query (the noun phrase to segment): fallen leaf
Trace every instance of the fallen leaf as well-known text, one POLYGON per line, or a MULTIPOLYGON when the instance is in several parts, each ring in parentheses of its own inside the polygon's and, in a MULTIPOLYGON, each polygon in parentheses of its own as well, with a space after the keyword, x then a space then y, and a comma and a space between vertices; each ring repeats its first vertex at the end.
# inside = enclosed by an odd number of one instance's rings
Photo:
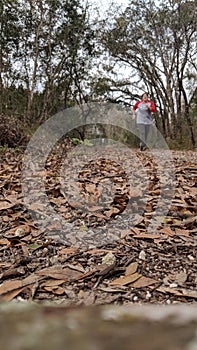
POLYGON ((80 264, 73 265, 68 263, 67 263, 65 267, 69 267, 67 268, 78 271, 82 273, 86 272, 85 271, 82 265, 80 264))
POLYGON ((132 263, 126 267, 125 276, 127 275, 131 275, 135 273, 136 272, 138 267, 138 263, 136 262, 134 262, 132 263))
POLYGON ((112 208, 111 209, 104 212, 104 213, 109 219, 112 215, 113 216, 119 213, 121 211, 117 208, 114 207, 112 208))
POLYGON ((69 268, 63 268, 60 266, 51 266, 53 267, 46 268, 42 270, 36 272, 37 275, 39 275, 51 277, 55 279, 58 279, 68 281, 77 279, 81 274, 80 272, 73 270, 69 268))
POLYGON ((104 208, 100 206, 90 206, 92 207, 88 207, 87 209, 92 212, 101 210, 104 208))
POLYGON ((44 286, 44 290, 48 292, 51 292, 56 295, 63 295, 65 293, 65 289, 61 287, 56 286, 50 287, 46 286, 45 288, 44 286))
POLYGON ((9 301, 10 301, 18 295, 26 288, 28 287, 22 287, 20 288, 19 288, 15 290, 8 292, 7 293, 2 295, 0 298, 0 300, 8 302, 9 301))
POLYGON ((123 239, 129 235, 133 235, 133 232, 129 229, 125 230, 121 230, 121 239, 123 239))
POLYGON ((59 286, 64 283, 65 283, 65 280, 60 280, 50 279, 48 280, 43 281, 45 282, 41 282, 40 287, 41 288, 46 287, 50 287, 59 286))
POLYGON ((95 249, 91 249, 85 252, 87 254, 95 255, 99 254, 97 255, 104 253, 112 253, 117 251, 113 250, 103 249, 99 249, 93 248, 95 249))
POLYGON ((61 255, 71 254, 76 252, 76 251, 79 249, 75 247, 71 247, 69 248, 65 248, 60 250, 59 253, 61 255))
POLYGON ((139 280, 132 282, 134 283, 129 284, 129 287, 138 288, 148 287, 149 286, 153 284, 157 284, 155 283, 159 282, 154 279, 147 277, 143 276, 138 279, 139 280))
POLYGON ((42 244, 32 243, 28 245, 28 248, 30 248, 34 250, 35 250, 39 249, 43 247, 43 244, 41 243, 42 244))
POLYGON ((187 278, 188 277, 186 272, 183 271, 175 275, 174 280, 176 282, 180 285, 181 285, 186 282, 187 278))
POLYGON ((127 290, 127 288, 123 286, 115 288, 105 287, 101 287, 97 289, 107 293, 121 293, 121 292, 125 293, 127 290))
POLYGON ((15 206, 15 203, 11 203, 6 201, 0 201, 0 211, 3 210, 5 210, 11 208, 15 206))
POLYGON ((80 274, 78 278, 76 279, 79 280, 80 280, 88 278, 100 270, 101 269, 94 269, 92 270, 87 272, 83 274, 80 274))
POLYGON ((174 236, 174 231, 169 227, 165 227, 161 229, 160 228, 159 232, 165 235, 170 236, 174 236))
POLYGON ((74 209, 78 208, 79 209, 84 209, 84 205, 82 203, 75 201, 69 201, 68 203, 70 207, 72 207, 74 209))
POLYGON ((189 236, 190 235, 190 231, 188 230, 183 229, 175 228, 175 234, 179 236, 183 236, 181 235, 185 236, 189 236))
POLYGON ((189 297, 192 298, 197 299, 197 290, 192 290, 184 288, 180 288, 176 289, 167 287, 161 287, 163 286, 159 287, 156 290, 162 293, 169 294, 167 293, 172 294, 173 294, 177 296, 189 297))
POLYGON ((0 239, 0 245, 9 245, 9 243, 10 243, 8 239, 4 238, 0 239))
POLYGON ((2 296, 14 291, 16 291, 16 295, 15 296, 20 293, 20 290, 17 294, 17 291, 29 285, 33 284, 38 281, 39 281, 40 277, 34 274, 31 275, 22 280, 10 280, 6 281, 1 285, 0 286, 0 299, 2 299, 2 296))
POLYGON ((157 239, 161 238, 161 235, 160 234, 156 234, 140 233, 142 234, 135 235, 132 237, 139 239, 157 239))
POLYGON ((139 279, 142 275, 138 273, 134 273, 134 274, 121 277, 114 280, 109 284, 112 285, 120 285, 122 286, 127 285, 139 279))
POLYGON ((29 225, 25 224, 24 225, 20 225, 16 227, 14 227, 6 231, 6 235, 5 235, 8 239, 13 237, 14 238, 21 238, 30 233, 31 229, 29 225))
POLYGON ((133 234, 140 235, 141 234, 141 230, 136 227, 131 227, 131 233, 129 234, 133 234))

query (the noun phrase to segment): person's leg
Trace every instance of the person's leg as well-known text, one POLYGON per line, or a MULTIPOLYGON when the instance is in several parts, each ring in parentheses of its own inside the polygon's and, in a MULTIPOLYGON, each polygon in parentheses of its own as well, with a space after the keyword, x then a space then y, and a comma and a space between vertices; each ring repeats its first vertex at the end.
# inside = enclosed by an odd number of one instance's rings
POLYGON ((145 127, 145 143, 147 143, 149 133, 151 128, 151 124, 146 124, 145 127))
POLYGON ((143 150, 145 147, 146 135, 145 124, 138 124, 139 135, 140 141, 140 150, 143 150))
POLYGON ((157 148, 158 144, 158 132, 157 128, 155 124, 150 124, 148 129, 147 134, 146 140, 148 141, 149 146, 151 149, 156 148, 157 148))

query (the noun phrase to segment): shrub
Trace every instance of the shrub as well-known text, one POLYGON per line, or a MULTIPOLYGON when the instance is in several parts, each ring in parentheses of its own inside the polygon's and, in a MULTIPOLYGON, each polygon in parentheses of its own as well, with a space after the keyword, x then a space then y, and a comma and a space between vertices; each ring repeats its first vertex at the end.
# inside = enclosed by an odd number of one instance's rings
POLYGON ((2 114, 0 114, 0 145, 2 146, 15 147, 25 145, 28 141, 28 137, 25 126, 23 124, 20 120, 15 117, 10 116, 2 114))

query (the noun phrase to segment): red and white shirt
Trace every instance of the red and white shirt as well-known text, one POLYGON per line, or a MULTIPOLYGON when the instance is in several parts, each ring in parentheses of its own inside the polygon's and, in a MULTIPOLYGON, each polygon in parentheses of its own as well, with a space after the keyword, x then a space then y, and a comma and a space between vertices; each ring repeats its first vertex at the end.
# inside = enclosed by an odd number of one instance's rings
POLYGON ((133 107, 133 110, 136 110, 136 123, 139 124, 152 124, 152 120, 151 113, 155 111, 155 105, 153 101, 151 100, 144 101, 140 100, 135 103, 133 107))

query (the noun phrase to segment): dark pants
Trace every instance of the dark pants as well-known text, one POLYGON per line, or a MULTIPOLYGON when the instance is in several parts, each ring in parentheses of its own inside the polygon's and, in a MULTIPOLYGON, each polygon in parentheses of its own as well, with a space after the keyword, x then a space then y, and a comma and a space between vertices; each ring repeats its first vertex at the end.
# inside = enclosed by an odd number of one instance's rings
POLYGON ((139 130, 140 146, 140 147, 144 147, 146 146, 148 134, 150 130, 151 124, 137 124, 139 130))

